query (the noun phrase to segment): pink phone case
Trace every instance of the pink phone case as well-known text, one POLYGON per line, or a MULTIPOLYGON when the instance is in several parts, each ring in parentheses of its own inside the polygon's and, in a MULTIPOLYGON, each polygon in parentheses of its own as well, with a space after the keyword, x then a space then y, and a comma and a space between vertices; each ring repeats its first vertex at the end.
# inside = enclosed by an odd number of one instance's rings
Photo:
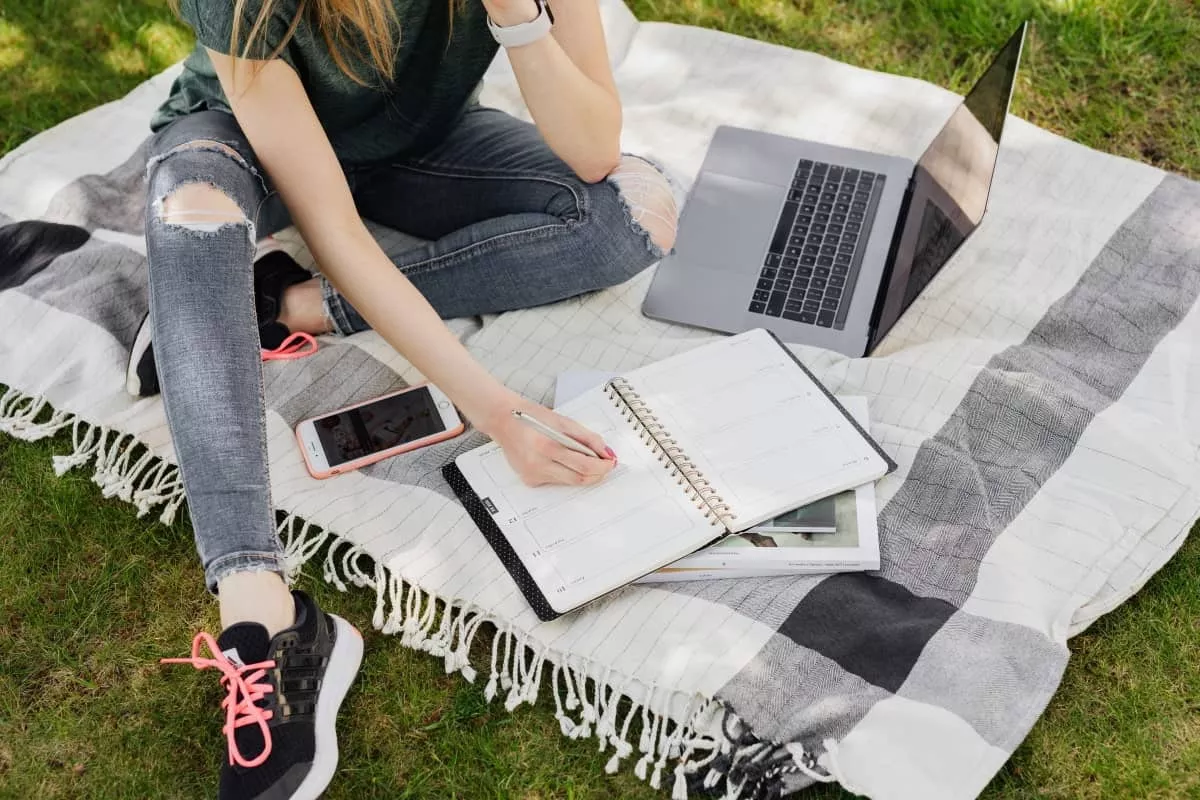
POLYGON ((461 434, 465 429, 465 425, 461 420, 458 426, 432 436, 382 451, 323 470, 317 469, 310 460, 307 449, 299 431, 305 423, 360 407, 367 406, 380 400, 418 390, 428 384, 421 383, 402 390, 351 405, 304 420, 296 426, 295 435, 307 469, 314 478, 323 479, 361 468, 392 456, 441 442, 461 434))

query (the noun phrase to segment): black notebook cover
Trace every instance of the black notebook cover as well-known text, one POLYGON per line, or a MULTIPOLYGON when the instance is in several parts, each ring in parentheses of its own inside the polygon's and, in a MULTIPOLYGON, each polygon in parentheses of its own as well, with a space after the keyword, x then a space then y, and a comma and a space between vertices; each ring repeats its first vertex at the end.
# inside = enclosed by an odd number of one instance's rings
POLYGON ((451 462, 442 469, 443 475, 471 518, 493 549, 540 620, 549 621, 562 615, 553 609, 485 506, 463 475, 456 463, 451 462))

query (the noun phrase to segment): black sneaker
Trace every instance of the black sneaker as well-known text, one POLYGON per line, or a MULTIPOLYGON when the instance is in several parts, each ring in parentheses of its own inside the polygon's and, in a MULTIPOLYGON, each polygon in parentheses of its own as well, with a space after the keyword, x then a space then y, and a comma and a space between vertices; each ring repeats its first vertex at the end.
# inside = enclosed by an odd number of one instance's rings
POLYGON ((198 669, 216 668, 222 672, 221 682, 230 694, 222 701, 229 752, 220 777, 220 800, 316 800, 332 780, 339 759, 335 724, 338 710, 360 666, 363 648, 360 633, 342 618, 322 612, 309 596, 295 591, 297 622, 268 641, 266 628, 254 623, 240 623, 225 630, 214 644, 211 636, 202 632, 195 637, 191 659, 163 659, 164 663, 190 663, 198 669), (213 658, 200 657, 201 644, 209 647, 213 658))
MULTIPOLYGON (((268 253, 254 263, 254 294, 261 346, 265 349, 272 350, 279 347, 290 334, 288 328, 278 321, 284 291, 292 285, 309 280, 314 276, 299 265, 285 251, 277 250, 268 253)), ((142 320, 128 360, 126 387, 128 393, 136 397, 145 397, 158 394, 160 389, 152 347, 150 319, 148 313, 142 320)))

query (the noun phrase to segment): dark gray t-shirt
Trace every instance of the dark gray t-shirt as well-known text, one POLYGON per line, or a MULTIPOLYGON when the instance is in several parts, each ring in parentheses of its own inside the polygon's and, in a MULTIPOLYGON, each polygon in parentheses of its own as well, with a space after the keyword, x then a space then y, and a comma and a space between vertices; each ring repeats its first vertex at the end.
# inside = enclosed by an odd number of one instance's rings
MULTIPOLYGON (((439 143, 474 96, 497 47, 486 26, 486 13, 480 0, 457 0, 452 27, 448 0, 393 0, 400 28, 395 74, 384 84, 355 49, 346 56, 369 86, 358 85, 338 68, 314 22, 303 18, 279 56, 296 70, 321 123, 340 161, 350 164, 367 163, 419 152, 439 143)), ((196 31, 197 47, 185 61, 183 72, 173 85, 170 96, 153 117, 151 128, 157 131, 175 118, 204 109, 230 110, 205 48, 227 54, 231 52, 234 0, 182 0, 181 16, 196 31)), ((260 44, 250 56, 266 57, 283 41, 296 15, 298 0, 279 0, 260 44)), ((249 0, 240 32, 243 42, 258 15, 261 0, 249 0)))

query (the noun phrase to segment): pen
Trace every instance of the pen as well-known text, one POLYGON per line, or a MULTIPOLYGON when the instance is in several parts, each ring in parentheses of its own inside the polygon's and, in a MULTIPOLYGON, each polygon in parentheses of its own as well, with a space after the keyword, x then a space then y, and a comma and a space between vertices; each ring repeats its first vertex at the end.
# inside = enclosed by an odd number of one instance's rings
POLYGON ((546 436, 561 445, 578 453, 592 457, 599 457, 596 453, 579 442, 548 426, 539 420, 519 410, 513 410, 513 416, 523 423, 546 436))

